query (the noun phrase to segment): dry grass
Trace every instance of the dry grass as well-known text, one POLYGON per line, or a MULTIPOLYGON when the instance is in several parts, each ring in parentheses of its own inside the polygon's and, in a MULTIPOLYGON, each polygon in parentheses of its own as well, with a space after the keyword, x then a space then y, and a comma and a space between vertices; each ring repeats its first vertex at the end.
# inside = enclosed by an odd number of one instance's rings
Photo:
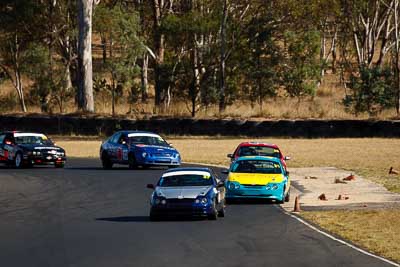
POLYGON ((335 211, 313 212, 306 212, 302 213, 303 217, 317 224, 328 231, 339 235, 345 239, 350 240, 360 246, 368 250, 398 262, 400 262, 400 237, 399 214, 399 209, 389 209, 387 210, 361 211, 335 211))
MULTIPOLYGON (((300 102, 295 98, 286 97, 284 93, 280 93, 278 97, 268 99, 263 103, 262 108, 257 104, 252 105, 247 101, 237 101, 227 107, 224 113, 220 114, 217 105, 199 109, 195 118, 216 118, 214 117, 249 119, 249 118, 260 119, 270 118, 275 119, 317 118, 326 119, 364 119, 368 118, 368 114, 362 114, 357 117, 345 111, 342 101, 345 95, 345 90, 340 84, 336 76, 332 74, 327 74, 324 79, 322 85, 317 89, 315 97, 311 97, 305 98, 300 102)), ((187 117, 191 115, 190 101, 185 101, 177 99, 172 99, 171 105, 164 110, 155 112, 153 101, 154 92, 151 86, 149 92, 150 98, 148 103, 138 103, 133 106, 131 111, 130 105, 125 101, 129 98, 127 90, 116 105, 116 115, 122 115, 136 118, 140 118, 155 115, 187 117)), ((111 97, 109 93, 100 93, 95 96, 95 107, 96 113, 107 115, 111 115, 111 97)), ((15 93, 10 82, 6 81, 0 85, 0 98, 3 98, 10 94, 15 93)), ((396 112, 394 108, 385 111, 378 115, 377 119, 388 119, 396 117, 396 112)), ((78 110, 72 98, 65 106, 64 113, 73 113, 78 110)), ((27 107, 29 112, 40 112, 40 106, 31 105, 28 98, 27 107)), ((25 96, 28 97, 29 93, 29 86, 30 81, 24 76, 25 90, 25 96)), ((17 104, 14 108, 4 110, 10 113, 20 112, 17 104)), ((54 106, 53 110, 54 114, 59 112, 58 107, 54 106)))

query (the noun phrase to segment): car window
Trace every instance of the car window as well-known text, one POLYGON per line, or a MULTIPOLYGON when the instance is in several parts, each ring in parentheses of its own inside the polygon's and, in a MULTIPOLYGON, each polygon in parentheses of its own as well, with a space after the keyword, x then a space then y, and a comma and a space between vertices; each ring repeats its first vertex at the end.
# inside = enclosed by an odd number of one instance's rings
POLYGON ((237 161, 232 165, 231 169, 231 172, 236 173, 257 173, 274 174, 278 174, 282 173, 281 166, 280 164, 272 161, 260 160, 239 160, 241 161, 237 161))
POLYGON ((54 144, 44 135, 40 135, 36 134, 34 135, 30 135, 14 136, 15 142, 17 144, 35 144, 46 145, 50 145, 54 144))
POLYGON ((205 186, 212 185, 213 183, 211 175, 186 174, 184 175, 178 175, 163 177, 160 180, 158 186, 165 187, 171 187, 190 186, 205 186))
POLYGON ((241 156, 268 156, 273 157, 280 158, 280 154, 279 149, 263 146, 244 146, 239 149, 238 155, 241 156))
POLYGON ((112 143, 116 143, 114 144, 118 143, 118 141, 121 135, 121 133, 117 133, 115 134, 110 138, 110 142, 112 143))
POLYGON ((142 136, 135 136, 129 137, 130 142, 133 144, 156 145, 157 146, 169 146, 167 142, 163 139, 160 137, 144 135, 142 136))

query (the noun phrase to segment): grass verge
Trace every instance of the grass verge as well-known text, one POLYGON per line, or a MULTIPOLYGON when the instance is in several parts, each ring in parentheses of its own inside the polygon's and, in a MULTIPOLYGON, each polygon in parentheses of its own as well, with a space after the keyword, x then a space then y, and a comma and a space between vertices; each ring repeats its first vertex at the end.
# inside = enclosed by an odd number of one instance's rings
POLYGON ((400 262, 400 238, 399 213, 399 209, 386 209, 388 210, 348 211, 344 210, 334 211, 312 212, 302 212, 301 216, 326 230, 352 242, 365 249, 372 252, 394 261, 400 262))

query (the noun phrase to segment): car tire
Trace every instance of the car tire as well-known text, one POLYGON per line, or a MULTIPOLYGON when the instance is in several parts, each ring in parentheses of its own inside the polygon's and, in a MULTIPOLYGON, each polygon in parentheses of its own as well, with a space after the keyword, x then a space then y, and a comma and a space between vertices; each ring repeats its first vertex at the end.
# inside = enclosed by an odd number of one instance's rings
POLYGON ((64 168, 65 164, 66 163, 55 163, 54 166, 56 168, 64 168))
POLYGON ((218 212, 218 217, 225 217, 225 202, 224 200, 221 204, 221 207, 219 211, 218 212))
POLYGON ((133 154, 129 154, 128 157, 128 163, 129 169, 137 169, 138 165, 137 164, 135 156, 133 154))
POLYGON ((281 199, 276 200, 277 204, 283 204, 285 200, 285 190, 284 188, 282 194, 281 199))
POLYGON ((218 211, 216 207, 216 199, 213 200, 212 210, 213 210, 211 214, 208 215, 208 219, 211 220, 217 220, 218 215, 218 211))
POLYGON ((149 216, 149 220, 152 221, 159 221, 160 219, 160 217, 156 215, 152 212, 150 212, 149 216))
POLYGON ((286 193, 285 200, 283 201, 288 202, 290 201, 290 188, 287 194, 286 193))
POLYGON ((19 169, 23 167, 23 157, 21 152, 17 152, 15 156, 13 164, 15 168, 19 169))
POLYGON ((113 163, 111 161, 108 157, 106 152, 103 152, 101 158, 103 169, 112 169, 113 163))

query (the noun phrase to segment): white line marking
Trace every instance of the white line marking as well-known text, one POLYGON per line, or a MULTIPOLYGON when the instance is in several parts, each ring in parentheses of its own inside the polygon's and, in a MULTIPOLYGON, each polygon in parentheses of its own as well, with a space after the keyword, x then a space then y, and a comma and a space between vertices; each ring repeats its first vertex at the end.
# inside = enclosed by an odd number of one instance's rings
POLYGON ((367 251, 364 250, 354 245, 350 244, 345 241, 335 237, 325 232, 310 224, 304 220, 297 216, 288 212, 282 208, 278 208, 282 210, 282 212, 291 217, 295 219, 308 227, 313 230, 331 239, 351 248, 358 251, 359 252, 377 259, 397 267, 400 267, 400 264, 396 263, 392 261, 376 255, 367 251))

